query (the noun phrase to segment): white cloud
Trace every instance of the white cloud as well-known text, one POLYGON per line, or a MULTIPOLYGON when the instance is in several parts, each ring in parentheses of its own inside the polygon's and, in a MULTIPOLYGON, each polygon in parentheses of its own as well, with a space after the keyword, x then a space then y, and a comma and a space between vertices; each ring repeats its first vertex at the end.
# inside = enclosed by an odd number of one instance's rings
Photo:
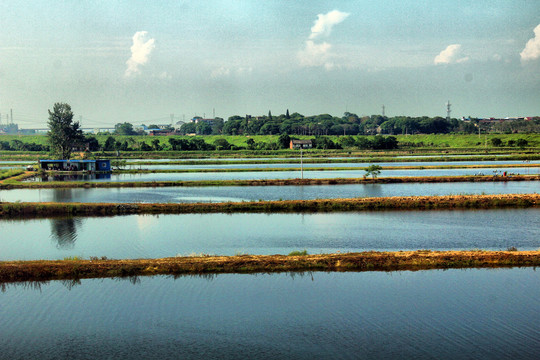
POLYGON ((147 63, 149 56, 155 47, 155 39, 150 39, 145 42, 147 33, 146 31, 139 31, 134 34, 133 38, 133 44, 131 47, 131 57, 126 61, 127 67, 125 72, 125 76, 128 77, 134 76, 136 74, 140 73, 139 67, 147 63))
POLYGON ((444 50, 440 52, 440 54, 435 57, 434 62, 436 64, 462 63, 471 59, 466 56, 462 56, 461 45, 459 44, 451 44, 444 50))
POLYGON ((520 55, 522 61, 534 60, 540 58, 540 24, 534 30, 535 36, 529 40, 520 55))
POLYGON ((329 51, 331 47, 331 44, 324 42, 320 44, 317 44, 310 40, 305 41, 305 48, 298 53, 298 57, 301 65, 309 67, 316 66, 322 66, 327 64, 331 55, 329 51))
POLYGON ((349 16, 349 13, 341 12, 337 10, 333 10, 326 14, 318 14, 317 19, 311 29, 311 32, 308 38, 305 42, 305 46, 297 54, 300 65, 308 67, 317 67, 322 66, 327 70, 333 69, 336 65, 330 60, 334 57, 330 50, 332 46, 329 42, 316 43, 315 39, 320 36, 329 36, 334 25, 339 24, 349 16))
POLYGON ((318 18, 311 29, 311 33, 308 39, 314 39, 320 35, 328 36, 330 33, 334 25, 341 23, 344 20, 350 15, 349 13, 341 12, 337 10, 334 10, 326 14, 317 14, 318 18))

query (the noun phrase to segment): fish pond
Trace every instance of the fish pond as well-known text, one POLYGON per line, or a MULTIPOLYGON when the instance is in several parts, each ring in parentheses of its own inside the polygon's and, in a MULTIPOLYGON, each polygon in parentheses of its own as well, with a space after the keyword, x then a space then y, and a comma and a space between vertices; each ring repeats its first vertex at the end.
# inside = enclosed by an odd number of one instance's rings
MULTIPOLYGON (((249 169, 272 168, 282 169, 289 168, 300 168, 300 159, 288 163, 268 163, 246 164, 204 164, 196 165, 174 164, 160 164, 158 163, 150 165, 127 165, 128 169, 170 170, 190 170, 197 169, 201 170, 216 169, 228 170, 229 169, 249 169)), ((524 164, 524 162, 519 160, 510 160, 506 161, 459 161, 443 162, 439 161, 419 162, 377 162, 376 164, 383 167, 396 167, 419 166, 466 166, 474 165, 480 167, 483 165, 498 165, 503 166, 505 165, 524 164)), ((303 168, 336 168, 367 167, 373 164, 373 162, 349 162, 345 163, 341 162, 335 163, 330 162, 328 163, 303 163, 303 168)))
MULTIPOLYGON (((65 175, 37 176, 26 179, 27 182, 59 181, 84 181, 91 182, 95 181, 118 182, 184 181, 213 180, 246 180, 269 179, 294 179, 302 177, 308 179, 347 178, 361 178, 366 174, 365 170, 313 170, 301 172, 300 170, 286 170, 282 171, 242 171, 208 172, 158 173, 135 173, 113 174, 75 175, 65 175)), ((382 170, 379 177, 407 177, 440 176, 484 175, 502 175, 504 171, 510 174, 540 174, 540 167, 518 168, 502 167, 497 169, 489 168, 468 168, 446 169, 414 169, 382 170)))
POLYGON ((217 202, 239 201, 278 200, 299 200, 337 198, 404 196, 443 195, 472 194, 494 194, 537 193, 540 189, 540 181, 511 181, 509 182, 468 182, 446 183, 411 183, 377 184, 321 185, 298 186, 294 185, 282 186, 225 186, 191 187, 89 188, 11 189, 13 190, 0 190, 0 201, 15 202, 79 202, 132 203, 136 202, 151 203, 217 202))
POLYGON ((502 359, 534 359, 540 352, 540 284, 538 272, 531 268, 489 270, 481 269, 411 272, 299 273, 167 277, 161 276, 124 279, 103 279, 3 285, 0 295, 0 346, 3 359, 87 359, 91 358, 198 359, 203 358, 236 359, 240 358, 263 359, 464 359, 479 358, 502 359))
POLYGON ((540 247, 540 209, 521 209, 420 211, 393 211, 309 214, 192 214, 170 215, 134 215, 110 217, 84 217, 14 220, 0 220, 0 260, 19 260, 62 259, 68 257, 88 258, 93 256, 119 259, 126 258, 155 258, 205 253, 221 255, 250 254, 287 254, 293 251, 306 249, 310 254, 339 252, 416 250, 421 249, 444 250, 481 249, 492 250, 505 250, 510 247, 516 247, 520 250, 533 250, 540 247))

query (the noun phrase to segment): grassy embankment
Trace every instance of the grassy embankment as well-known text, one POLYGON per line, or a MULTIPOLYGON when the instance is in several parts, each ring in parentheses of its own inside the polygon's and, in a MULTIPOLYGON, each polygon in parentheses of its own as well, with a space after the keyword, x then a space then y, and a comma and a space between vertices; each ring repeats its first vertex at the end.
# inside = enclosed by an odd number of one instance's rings
POLYGON ((202 213, 295 213, 335 212, 386 210, 417 210, 440 209, 478 209, 501 208, 517 208, 536 207, 540 206, 540 194, 505 194, 503 195, 460 195, 438 196, 417 196, 370 198, 335 199, 299 200, 212 203, 126 203, 122 204, 108 203, 0 203, 0 216, 5 218, 22 217, 77 216, 104 216, 138 214, 169 214, 202 213))
POLYGON ((11 178, 16 177, 25 173, 23 170, 17 169, 9 169, 7 170, 0 170, 0 181, 3 180, 11 178))
POLYGON ((93 278, 138 276, 161 275, 240 273, 254 273, 322 271, 388 271, 463 268, 490 268, 520 266, 540 266, 540 251, 441 251, 419 250, 412 252, 372 252, 291 256, 283 255, 265 255, 211 256, 163 258, 159 259, 111 260, 82 260, 76 259, 70 260, 6 261, 0 262, 0 282, 35 281, 93 278))
POLYGON ((16 176, 5 179, 0 181, 0 189, 29 189, 52 188, 102 188, 143 187, 197 187, 220 186, 282 186, 335 185, 358 184, 381 184, 404 183, 438 183, 461 182, 497 182, 520 181, 536 181, 540 180, 540 175, 514 175, 505 177, 492 175, 438 176, 414 177, 348 178, 308 179, 272 179, 250 180, 196 180, 184 181, 180 180, 176 181, 143 181, 109 182, 101 181, 97 182, 87 181, 56 181, 34 182, 22 182, 23 179, 34 177, 36 173, 30 172, 26 172, 16 176))

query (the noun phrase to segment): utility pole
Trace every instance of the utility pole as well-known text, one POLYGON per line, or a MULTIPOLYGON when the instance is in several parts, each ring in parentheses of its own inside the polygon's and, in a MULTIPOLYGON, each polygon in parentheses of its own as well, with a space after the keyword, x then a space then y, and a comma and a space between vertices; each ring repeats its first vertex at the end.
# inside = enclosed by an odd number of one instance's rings
POLYGON ((304 145, 300 144, 301 154, 301 179, 303 179, 303 146, 304 145))
POLYGON ((382 116, 385 117, 385 106, 383 103, 382 108, 382 116))

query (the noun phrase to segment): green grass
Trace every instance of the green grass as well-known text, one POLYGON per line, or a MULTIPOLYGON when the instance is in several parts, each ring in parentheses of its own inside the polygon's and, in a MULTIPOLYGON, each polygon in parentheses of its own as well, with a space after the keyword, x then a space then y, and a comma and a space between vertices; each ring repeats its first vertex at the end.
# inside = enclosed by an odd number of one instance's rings
MULTIPOLYGON (((499 149, 503 150, 508 148, 504 147, 496 148, 492 147, 490 141, 493 138, 500 138, 505 145, 510 140, 524 139, 528 141, 530 147, 540 147, 540 134, 529 134, 522 133, 518 134, 481 134, 480 137, 476 134, 432 134, 410 135, 393 135, 398 139, 399 143, 410 143, 415 144, 424 143, 423 147, 452 148, 484 148, 487 139, 488 149, 499 149)), ((218 139, 222 138, 228 141, 232 145, 245 147, 247 140, 251 138, 257 143, 270 143, 277 142, 279 135, 260 135, 246 136, 238 135, 234 136, 230 135, 209 135, 207 136, 195 136, 205 140, 205 142, 213 144, 218 139)), ((188 136, 157 136, 157 137, 138 135, 139 136, 128 136, 114 135, 115 140, 122 142, 132 138, 138 142, 143 141, 150 145, 153 140, 158 139, 161 145, 169 145, 168 139, 172 137, 178 139, 189 139, 194 137, 188 136)), ((46 135, 0 135, 0 141, 4 141, 19 140, 25 143, 34 143, 42 145, 48 144, 46 135)), ((88 134, 94 136, 102 145, 110 135, 98 135, 88 134)), ((291 137, 302 139, 314 138, 314 136, 302 136, 292 135, 291 137)), ((341 136, 328 136, 333 141, 339 141, 341 136)), ((374 136, 367 136, 371 139, 374 136)))
POLYGON ((288 256, 304 256, 308 255, 308 253, 306 249, 305 249, 301 251, 295 250, 297 251, 293 251, 288 254, 288 256))
POLYGON ((9 169, 5 170, 0 170, 0 180, 8 179, 9 178, 20 175, 20 174, 24 173, 24 171, 19 169, 9 169))

